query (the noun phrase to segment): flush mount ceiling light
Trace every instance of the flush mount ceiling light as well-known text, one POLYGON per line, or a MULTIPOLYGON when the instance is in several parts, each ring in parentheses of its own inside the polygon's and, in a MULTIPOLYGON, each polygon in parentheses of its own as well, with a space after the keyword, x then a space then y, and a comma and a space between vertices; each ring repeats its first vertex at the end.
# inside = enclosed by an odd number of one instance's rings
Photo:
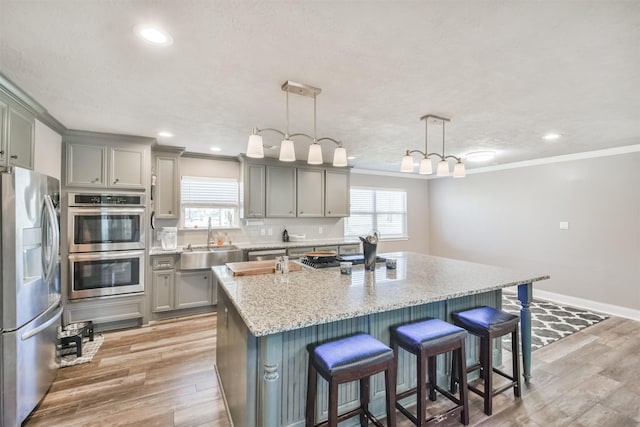
POLYGON ((464 157, 466 161, 477 162, 482 162, 492 160, 495 156, 495 152, 493 151, 477 151, 475 152, 471 152, 464 155, 464 157))
POLYGON ((173 134, 169 132, 165 131, 161 131, 156 134, 160 137, 168 138, 173 137, 173 134))
POLYGON ((249 138, 246 153, 247 157, 258 158, 264 158, 264 147, 261 133, 267 131, 275 132, 283 136, 283 140, 280 146, 279 161, 294 162, 296 158, 293 137, 303 137, 311 141, 309 149, 307 164, 318 165, 323 164, 322 150, 319 142, 326 141, 332 142, 337 146, 334 151, 333 164, 334 167, 344 167, 348 165, 346 150, 342 145, 341 141, 328 137, 317 138, 316 133, 316 96, 321 93, 321 89, 304 84, 291 81, 284 82, 281 88, 286 94, 286 128, 285 132, 272 128, 263 128, 265 129, 254 128, 252 133, 249 138), (314 123, 313 136, 303 133, 289 133, 289 93, 313 98, 314 123))
POLYGON ((213 146, 215 147, 210 147, 210 151, 216 152, 220 152, 222 150, 220 149, 222 148, 218 147, 213 146))
POLYGON ((149 25, 138 25, 134 27, 134 31, 141 37, 145 40, 155 45, 162 46, 170 46, 173 42, 173 38, 165 31, 157 27, 149 25))
POLYGON ((543 136, 544 141, 545 140, 549 140, 548 141, 560 139, 561 135, 557 133, 548 133, 543 136))
POLYGON ((432 114, 428 114, 419 118, 425 121, 425 148, 424 152, 417 150, 407 150, 401 162, 401 172, 410 173, 414 171, 414 166, 412 154, 417 153, 423 157, 420 163, 419 174, 433 174, 431 158, 429 157, 434 156, 440 159, 438 163, 436 176, 448 176, 450 172, 449 167, 448 159, 454 159, 456 162, 453 173, 454 178, 466 177, 465 167, 460 158, 452 155, 445 155, 445 123, 450 122, 450 118, 441 117, 432 114), (436 153, 428 153, 428 129, 429 121, 435 123, 442 122, 442 154, 436 153))

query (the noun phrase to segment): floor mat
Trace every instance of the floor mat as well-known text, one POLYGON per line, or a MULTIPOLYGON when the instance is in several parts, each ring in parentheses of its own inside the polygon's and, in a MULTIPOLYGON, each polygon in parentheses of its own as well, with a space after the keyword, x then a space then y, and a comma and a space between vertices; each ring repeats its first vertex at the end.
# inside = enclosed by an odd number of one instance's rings
MULTIPOLYGON (((536 350, 585 328, 600 322, 608 318, 608 316, 582 309, 576 308, 542 300, 533 299, 530 308, 532 315, 532 350, 536 350)), ((521 305, 515 294, 503 293, 503 310, 514 314, 520 314, 521 305)), ((503 349, 511 350, 511 344, 510 335, 503 337, 503 349)))

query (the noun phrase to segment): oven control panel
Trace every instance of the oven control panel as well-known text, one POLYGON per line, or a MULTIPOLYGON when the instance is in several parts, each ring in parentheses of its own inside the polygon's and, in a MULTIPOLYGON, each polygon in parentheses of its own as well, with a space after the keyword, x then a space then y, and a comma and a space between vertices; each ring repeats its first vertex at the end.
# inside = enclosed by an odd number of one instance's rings
POLYGON ((145 196, 140 194, 93 194, 73 193, 69 193, 69 199, 68 197, 69 206, 145 206, 145 196))

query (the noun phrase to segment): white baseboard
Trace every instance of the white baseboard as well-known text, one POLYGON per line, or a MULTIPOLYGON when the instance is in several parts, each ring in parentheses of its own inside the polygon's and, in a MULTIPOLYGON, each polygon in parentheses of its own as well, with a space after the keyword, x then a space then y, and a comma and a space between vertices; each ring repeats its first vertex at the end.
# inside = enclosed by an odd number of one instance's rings
MULTIPOLYGON (((534 287, 534 298, 540 299, 585 309, 613 316, 625 318, 633 320, 640 321, 640 310, 614 305, 576 297, 569 296, 552 292, 536 289, 534 287)), ((502 291, 516 294, 516 289, 506 288, 502 291)))

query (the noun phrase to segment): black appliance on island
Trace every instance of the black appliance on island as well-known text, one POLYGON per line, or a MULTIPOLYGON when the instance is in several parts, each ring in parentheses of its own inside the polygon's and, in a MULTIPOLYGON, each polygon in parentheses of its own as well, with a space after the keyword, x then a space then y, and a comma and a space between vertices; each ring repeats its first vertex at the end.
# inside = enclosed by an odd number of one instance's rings
MULTIPOLYGON (((314 269, 335 267, 339 267, 341 262, 350 262, 354 265, 364 264, 364 254, 358 254, 341 256, 337 255, 329 256, 304 256, 300 258, 299 262, 314 269)), ((385 262, 385 258, 378 256, 376 258, 376 263, 385 262)))

